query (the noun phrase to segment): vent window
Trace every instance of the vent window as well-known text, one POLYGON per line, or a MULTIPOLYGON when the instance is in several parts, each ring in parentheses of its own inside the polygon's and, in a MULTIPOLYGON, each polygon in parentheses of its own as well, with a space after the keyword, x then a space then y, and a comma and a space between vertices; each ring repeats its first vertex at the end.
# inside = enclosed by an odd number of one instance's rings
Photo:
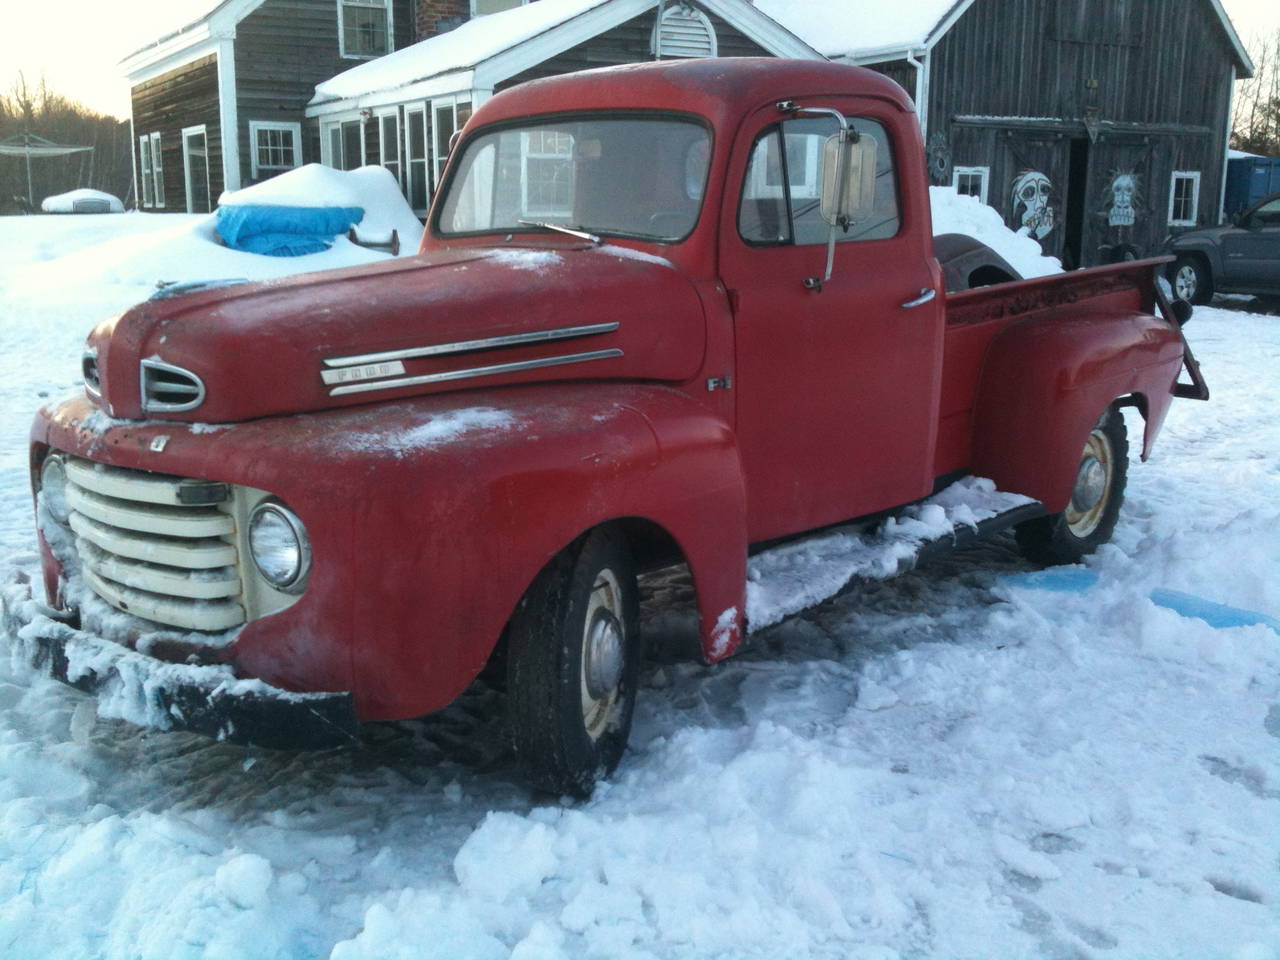
POLYGON ((712 57, 718 55, 715 30, 707 16, 692 6, 677 2, 669 5, 664 9, 654 31, 652 51, 656 59, 712 57))

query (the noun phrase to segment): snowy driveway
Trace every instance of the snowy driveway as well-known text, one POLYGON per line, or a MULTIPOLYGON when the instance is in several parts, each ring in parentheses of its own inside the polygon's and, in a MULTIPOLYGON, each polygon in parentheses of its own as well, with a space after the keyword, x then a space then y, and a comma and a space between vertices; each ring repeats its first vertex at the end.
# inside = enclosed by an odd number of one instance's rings
MULTIPOLYGON (((632 749, 616 776, 587 804, 559 805, 510 785, 496 721, 497 694, 480 692, 430 721, 370 726, 360 748, 300 756, 260 753, 96 719, 88 699, 0 665, 0 956, 16 958, 450 958, 574 958, 1217 957, 1253 960, 1280 958, 1280 637, 1265 626, 1219 629, 1151 603, 1151 590, 1164 587, 1280 617, 1280 318, 1201 308, 1188 328, 1215 396, 1210 404, 1176 402, 1150 464, 1134 464, 1116 541, 1089 564, 1100 579, 1082 592, 1054 593, 999 582, 1026 567, 1003 540, 840 600, 757 636, 752 651, 716 668, 653 664, 641 697, 632 749)), ((36 567, 25 466, 27 424, 40 399, 75 388, 80 346, 89 326, 147 292, 135 276, 113 283, 47 262, 33 275, 22 265, 71 252, 71 223, 138 234, 176 219, 129 215, 123 218, 0 218, 0 570, 36 567)))

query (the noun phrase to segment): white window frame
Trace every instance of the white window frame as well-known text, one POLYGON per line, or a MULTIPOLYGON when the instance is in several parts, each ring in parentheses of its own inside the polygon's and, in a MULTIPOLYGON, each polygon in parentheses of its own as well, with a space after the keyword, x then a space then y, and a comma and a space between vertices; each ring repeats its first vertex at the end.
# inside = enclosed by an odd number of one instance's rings
POLYGON ((341 59, 371 60, 394 52, 394 5, 391 0, 336 0, 337 8, 337 26, 339 53, 341 59), (346 6, 359 6, 385 9, 387 16, 386 52, 381 54, 349 53, 345 47, 344 10, 346 6))
POLYGON ((154 180, 153 194, 156 208, 164 208, 166 204, 163 175, 163 167, 161 137, 160 132, 154 132, 150 134, 151 148, 151 162, 154 180))
POLYGON ((377 129, 377 136, 379 164, 386 169, 388 162, 395 164, 395 178, 403 193, 405 189, 404 164, 401 158, 400 148, 403 137, 402 131, 403 123, 399 105, 377 109, 374 118, 377 129), (388 117, 394 117, 396 125, 395 137, 389 143, 384 135, 384 120, 388 117))
POLYGON ((988 204, 988 192, 990 177, 990 168, 986 166, 958 166, 953 168, 952 186, 958 193, 961 176, 979 176, 980 186, 978 198, 982 204, 988 204))
POLYGON ((569 138, 568 150, 555 152, 535 151, 530 147, 530 132, 522 132, 520 144, 522 169, 521 180, 521 208, 526 217, 564 217, 572 214, 574 182, 573 147, 572 137, 569 138), (532 160, 564 161, 568 163, 570 178, 570 205, 566 208, 550 206, 535 207, 531 205, 529 195, 530 176, 528 163, 532 160))
POLYGON ((433 192, 432 165, 431 155, 434 132, 429 137, 426 127, 428 120, 434 120, 430 102, 416 101, 405 105, 401 129, 401 135, 403 146, 403 185, 406 198, 412 198, 412 184, 414 176, 421 176, 423 180, 424 207, 415 209, 415 213, 424 213, 429 208, 433 192), (417 158, 412 157, 411 138, 415 122, 423 135, 423 157, 417 158))
POLYGON ((361 124, 361 146, 360 162, 356 167, 365 165, 364 159, 366 155, 365 140, 367 133, 367 120, 362 111, 349 111, 325 117, 321 124, 321 164, 341 170, 340 158, 335 158, 331 145, 331 136, 334 130, 339 131, 339 142, 342 142, 342 129, 346 124, 357 121, 361 124))
MULTIPOLYGON (((794 178, 798 171, 780 156, 780 169, 785 169, 788 183, 770 184, 768 180, 768 164, 757 164, 752 171, 751 197, 758 199, 779 199, 785 196, 789 186, 792 198, 816 198, 820 193, 819 179, 820 157, 819 136, 813 135, 791 134, 793 139, 803 136, 804 144, 803 177, 798 180, 794 178)), ((789 160, 787 137, 784 129, 779 142, 779 148, 789 160)), ((769 137, 778 137, 779 129, 775 128, 769 132, 769 137)))
POLYGON ((260 178, 260 171, 269 171, 268 175, 272 176, 290 169, 294 169, 302 165, 302 123, 293 122, 249 120, 249 143, 251 163, 251 178, 256 181, 260 178), (291 167, 262 167, 259 162, 258 131, 280 131, 291 132, 293 136, 293 160, 291 167))
POLYGON ((140 205, 145 208, 150 208, 154 207, 153 186, 154 182, 152 168, 151 157, 150 136, 145 134, 138 137, 139 153, 139 179, 141 196, 140 205))
POLYGON ((450 138, 460 130, 457 119, 459 106, 470 106, 474 112, 475 107, 469 94, 456 94, 429 100, 429 106, 431 111, 432 141, 430 145, 432 178, 432 183, 438 185, 450 152, 450 145, 447 138, 442 138, 443 130, 439 122, 438 112, 443 109, 448 109, 452 120, 450 138))
POLYGON ((206 124, 195 125, 181 129, 184 181, 187 213, 195 213, 193 207, 190 156, 188 148, 188 136, 201 135, 205 136, 205 185, 209 198, 211 210, 215 205, 215 199, 212 195, 210 176, 210 167, 208 153, 208 138, 206 124))
POLYGON ((490 15, 497 12, 504 12, 508 9, 513 9, 516 7, 525 5, 531 0, 517 0, 508 7, 501 11, 491 11, 489 14, 477 12, 477 0, 470 0, 469 8, 471 18, 482 16, 490 15))
POLYGON ((1195 226, 1197 222, 1197 216, 1199 208, 1199 197, 1201 181, 1201 171, 1173 171, 1171 176, 1168 213, 1168 225, 1173 226, 1195 226), (1175 201, 1179 179, 1192 181, 1191 212, 1190 219, 1175 219, 1175 201))

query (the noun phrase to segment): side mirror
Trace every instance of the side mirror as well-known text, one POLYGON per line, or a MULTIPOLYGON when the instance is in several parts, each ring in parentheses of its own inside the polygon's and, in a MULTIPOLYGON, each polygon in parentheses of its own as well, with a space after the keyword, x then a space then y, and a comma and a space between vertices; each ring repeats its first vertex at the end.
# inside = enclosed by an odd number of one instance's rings
POLYGON ((826 140, 823 151, 820 215, 828 223, 846 230, 850 225, 869 219, 874 205, 877 145, 874 137, 850 131, 846 134, 836 133, 826 140))

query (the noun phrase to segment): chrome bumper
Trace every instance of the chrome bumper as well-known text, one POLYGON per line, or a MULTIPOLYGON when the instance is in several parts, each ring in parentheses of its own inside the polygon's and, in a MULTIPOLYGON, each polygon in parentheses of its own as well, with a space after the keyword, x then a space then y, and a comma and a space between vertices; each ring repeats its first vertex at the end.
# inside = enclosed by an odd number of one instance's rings
POLYGON ((278 749, 321 749, 355 743, 357 723, 352 696, 349 692, 302 694, 286 691, 259 681, 236 679, 227 665, 195 666, 161 660, 85 632, 32 599, 30 583, 21 573, 0 586, 3 634, 13 657, 40 673, 98 697, 100 714, 159 730, 184 730, 222 741, 278 749))

